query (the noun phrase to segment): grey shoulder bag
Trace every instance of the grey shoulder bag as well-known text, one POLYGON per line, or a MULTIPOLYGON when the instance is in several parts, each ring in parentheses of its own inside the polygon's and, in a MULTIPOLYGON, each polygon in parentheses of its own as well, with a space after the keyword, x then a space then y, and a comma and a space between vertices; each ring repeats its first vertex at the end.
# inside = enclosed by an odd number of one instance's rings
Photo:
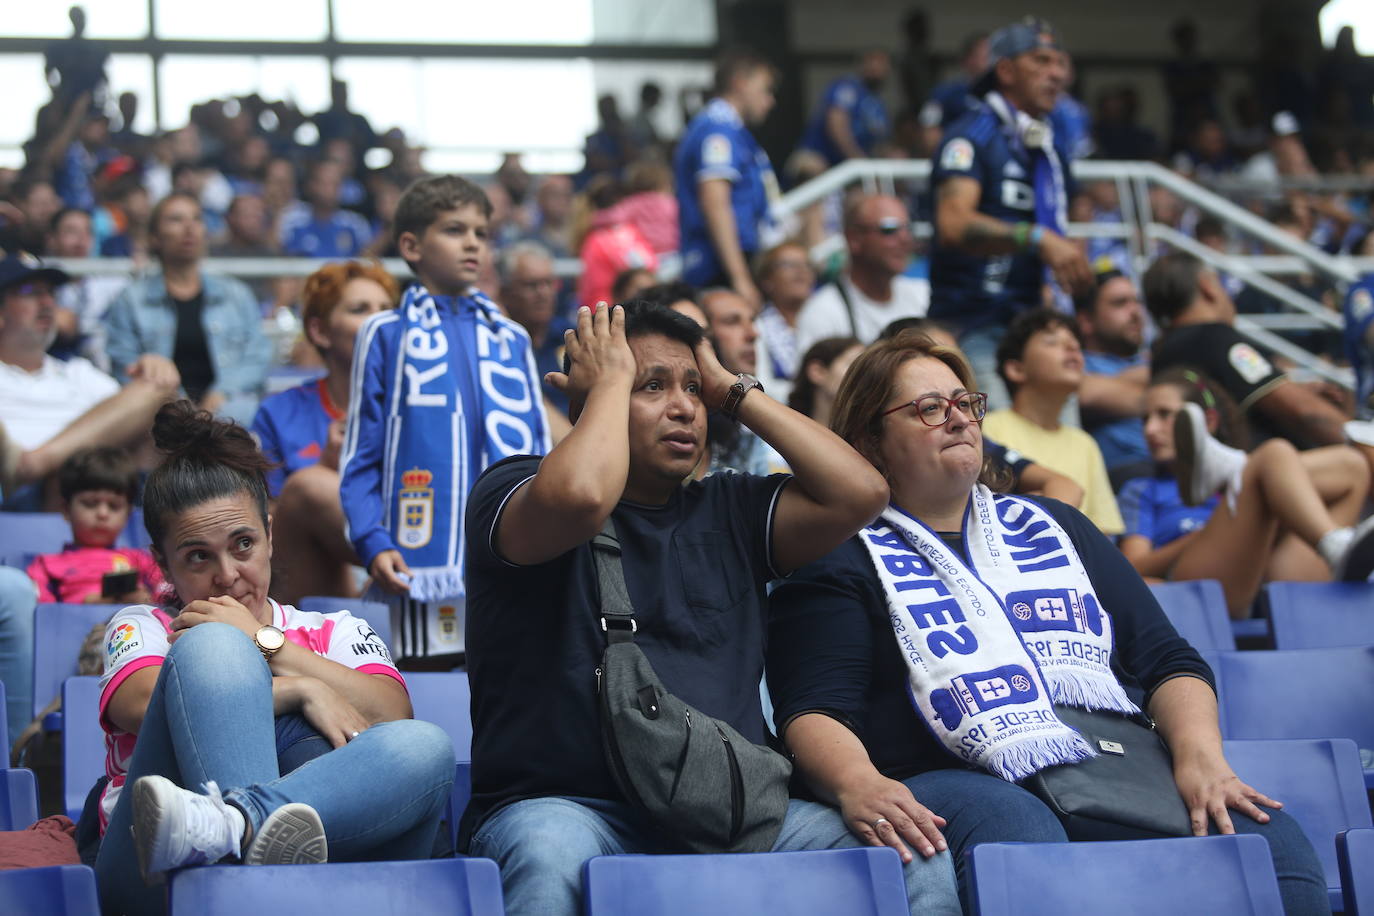
POLYGON ((769 851, 777 840, 788 805, 789 760, 770 748, 754 744, 726 723, 708 716, 667 692, 633 637, 637 628, 624 579, 619 543, 610 518, 592 543, 600 595, 601 623, 608 642, 597 674, 603 751, 616 783, 631 804, 647 813, 658 826, 689 851, 707 853, 769 851))

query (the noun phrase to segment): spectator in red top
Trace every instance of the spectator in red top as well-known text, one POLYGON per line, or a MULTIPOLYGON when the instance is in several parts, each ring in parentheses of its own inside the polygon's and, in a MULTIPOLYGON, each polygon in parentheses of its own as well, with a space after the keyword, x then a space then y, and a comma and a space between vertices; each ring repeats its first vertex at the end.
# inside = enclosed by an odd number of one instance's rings
POLYGON ((38 602, 150 604, 163 588, 163 578, 153 557, 142 549, 113 546, 126 527, 138 487, 138 471, 126 451, 113 447, 98 447, 76 453, 63 464, 58 475, 64 515, 72 527, 72 541, 60 553, 37 556, 26 571, 38 588, 38 602))
POLYGON ((599 176, 590 183, 587 194, 594 211, 591 215, 588 228, 579 246, 583 270, 578 287, 578 303, 593 308, 600 301, 610 302, 612 286, 616 277, 627 268, 640 268, 657 271, 658 260, 653 248, 622 206, 625 202, 623 186, 610 176, 599 176))
POLYGON ((673 192, 672 173, 666 166, 653 162, 639 162, 628 167, 626 173, 627 196, 619 206, 626 219, 638 228, 657 256, 676 251, 679 247, 678 204, 673 192))

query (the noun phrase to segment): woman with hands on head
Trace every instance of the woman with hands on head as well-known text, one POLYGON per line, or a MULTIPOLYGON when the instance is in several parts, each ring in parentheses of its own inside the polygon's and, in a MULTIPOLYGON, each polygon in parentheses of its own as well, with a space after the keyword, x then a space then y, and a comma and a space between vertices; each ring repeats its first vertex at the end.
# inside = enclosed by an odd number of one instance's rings
MULTIPOLYGON (((876 521, 830 554, 798 571, 772 593, 767 672, 779 731, 813 795, 838 808, 852 831, 870 844, 893 846, 905 860, 950 848, 964 893, 966 852, 981 842, 1063 842, 1065 830, 1046 805, 1016 782, 1047 766, 1072 764, 1093 754, 1081 736, 1057 718, 1060 705, 1119 712, 1148 711, 1172 754, 1174 778, 1195 834, 1244 832, 1261 834, 1269 841, 1288 913, 1329 912, 1324 875, 1310 844, 1277 802, 1239 780, 1223 755, 1211 672, 1201 658, 1174 630, 1144 583, 1121 554, 1081 513, 1053 499, 999 495, 988 489, 981 426, 987 403, 958 352, 906 331, 865 351, 852 366, 838 393, 831 427, 883 473, 891 488, 891 504, 876 521), (1065 589, 1076 591, 1075 614, 1063 614, 1065 589)), ((1124 827, 1119 835, 1093 839, 1141 837, 1124 827)))
POLYGON ((144 885, 159 882, 170 869, 225 860, 256 864, 308 863, 335 860, 428 857, 454 775, 451 742, 440 728, 412 720, 408 693, 386 646, 366 623, 345 611, 328 614, 304 613, 270 598, 272 541, 263 459, 247 430, 180 401, 163 407, 153 425, 154 442, 166 457, 145 484, 144 509, 152 550, 176 596, 166 607, 134 606, 117 613, 107 626, 99 722, 106 733, 108 782, 98 808, 103 838, 95 867, 104 909, 124 913, 161 913, 166 895, 144 885))

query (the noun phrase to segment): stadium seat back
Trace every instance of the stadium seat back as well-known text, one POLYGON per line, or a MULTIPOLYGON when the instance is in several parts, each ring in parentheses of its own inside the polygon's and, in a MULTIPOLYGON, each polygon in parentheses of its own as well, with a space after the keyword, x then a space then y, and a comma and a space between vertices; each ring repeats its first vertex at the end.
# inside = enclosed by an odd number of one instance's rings
POLYGON ((404 674, 416 719, 432 722, 443 728, 452 739, 456 761, 470 762, 472 737, 471 700, 468 676, 465 671, 445 672, 408 672, 404 674))
POLYGON ((364 913, 373 916, 502 916, 504 910, 499 871, 490 859, 458 858, 433 860, 336 863, 312 866, 222 866, 184 869, 170 877, 170 916, 297 916, 308 913, 364 913))
POLYGON ((7 768, 0 772, 0 830, 24 830, 37 820, 38 809, 37 786, 33 772, 27 769, 15 768, 7 768))
POLYGON ((1338 835, 1336 843, 1344 893, 1345 916, 1374 916, 1374 828, 1356 828, 1338 835))
POLYGON ((1374 645, 1374 583, 1360 582, 1271 582, 1264 587, 1263 599, 1267 604, 1276 649, 1304 649, 1374 645))
POLYGON ((1374 748, 1374 662, 1374 647, 1278 650, 1216 653, 1214 670, 1220 682, 1222 737, 1235 739, 1325 738, 1340 737, 1353 739, 1362 748, 1374 748))
POLYGON ((325 596, 308 596, 301 599, 298 606, 300 610, 321 613, 330 613, 346 609, 354 616, 365 620, 388 647, 392 649, 391 636, 391 619, 389 606, 380 602, 365 601, 361 599, 325 596))
POLYGON ((1333 908, 1340 909, 1342 885, 1334 841, 1337 834, 1349 828, 1374 826, 1365 792, 1359 750, 1350 739, 1302 739, 1298 740, 1234 740, 1225 742, 1225 753, 1234 770, 1242 780, 1269 796, 1283 802, 1283 810, 1297 821, 1312 844, 1324 869, 1333 908))
POLYGON ((0 913, 13 914, 42 914, 46 916, 99 916, 100 912, 93 869, 83 865, 62 865, 45 867, 13 869, 0 871, 0 913))
POLYGON ((765 912, 801 916, 842 913, 848 916, 905 916, 908 912, 901 862, 892 848, 866 848, 761 854, 644 856, 630 855, 596 857, 587 862, 582 872, 587 916, 686 916, 707 913, 713 916, 754 916, 765 912))
POLYGON ((39 604, 35 610, 34 633, 33 706, 35 717, 60 693, 64 679, 78 674, 78 655, 88 633, 93 626, 103 623, 124 607, 120 605, 99 604, 39 604))
POLYGON ((64 806, 67 814, 74 822, 79 820, 86 797, 97 779, 105 774, 105 734, 99 723, 99 677, 72 677, 65 681, 62 688, 64 714, 62 719, 63 791, 64 806))
POLYGON ((1198 651, 1230 651, 1236 648, 1223 591, 1216 580, 1174 581, 1152 584, 1151 590, 1174 627, 1198 651))
POLYGON ((59 552, 71 538, 70 526, 60 513, 37 512, 33 513, 15 512, 6 512, 0 525, 0 564, 25 569, 36 555, 59 552))
POLYGON ((1111 913, 1115 916, 1155 916, 1162 913, 1225 913, 1229 915, 1281 916, 1283 909, 1268 843, 1254 834, 1154 840, 1057 844, 990 843, 975 847, 970 856, 969 890, 972 912, 984 916, 1057 916, 1069 912, 1111 913))

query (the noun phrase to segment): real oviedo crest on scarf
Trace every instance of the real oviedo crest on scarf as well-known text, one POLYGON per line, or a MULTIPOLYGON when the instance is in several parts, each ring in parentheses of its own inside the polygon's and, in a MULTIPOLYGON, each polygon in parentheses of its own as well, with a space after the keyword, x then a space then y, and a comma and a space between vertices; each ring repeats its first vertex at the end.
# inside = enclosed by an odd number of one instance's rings
POLYGON ((430 471, 416 468, 405 472, 402 476, 402 485, 398 494, 398 504, 400 523, 398 540, 403 548, 416 549, 428 544, 433 534, 434 512, 434 492, 430 485, 434 477, 430 471))

